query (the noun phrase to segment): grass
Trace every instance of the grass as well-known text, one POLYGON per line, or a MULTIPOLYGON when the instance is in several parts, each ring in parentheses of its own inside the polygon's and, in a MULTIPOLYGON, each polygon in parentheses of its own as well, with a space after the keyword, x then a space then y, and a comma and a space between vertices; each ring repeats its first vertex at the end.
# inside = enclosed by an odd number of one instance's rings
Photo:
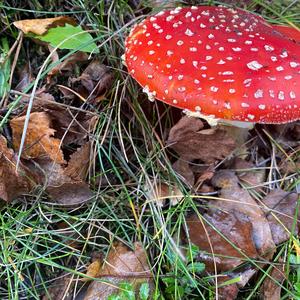
MULTIPOLYGON (((49 295, 49 288, 55 279, 71 274, 77 285, 73 292, 74 297, 81 291, 80 279, 85 276, 86 268, 91 261, 91 253, 95 252, 107 253, 113 242, 120 241, 131 247, 135 241, 141 241, 147 251, 154 276, 154 295, 161 300, 163 295, 169 299, 214 299, 216 290, 211 277, 199 277, 184 259, 179 243, 181 230, 186 227, 186 216, 202 205, 197 202, 199 195, 193 195, 174 173, 169 159, 170 155, 163 143, 166 132, 165 128, 170 128, 174 123, 174 116, 170 108, 164 106, 164 112, 155 104, 150 106, 151 110, 148 114, 141 90, 135 82, 128 77, 125 70, 122 66, 121 57, 124 51, 124 39, 131 25, 145 15, 160 8, 152 6, 151 1, 105 1, 84 1, 74 0, 66 1, 63 8, 54 0, 46 0, 43 6, 36 0, 32 0, 25 4, 21 1, 3 1, 0 5, 2 24, 1 32, 2 50, 7 51, 6 39, 12 44, 18 35, 17 31, 11 24, 14 20, 30 18, 42 18, 70 14, 83 24, 96 31, 95 38, 100 50, 99 59, 113 70, 116 78, 112 89, 100 109, 94 109, 100 115, 96 131, 89 137, 93 141, 94 159, 91 163, 89 180, 95 191, 94 199, 85 205, 71 209, 67 209, 54 205, 39 190, 0 208, 0 299, 40 299, 42 294, 49 295), (160 182, 165 182, 178 186, 185 198, 176 206, 167 205, 163 208, 158 205, 156 200, 149 198, 147 189, 160 182), (97 184, 102 177, 102 185, 97 184)), ((253 0, 245 6, 250 10, 258 12, 274 23, 291 23, 299 26, 300 18, 299 1, 274 1, 270 7, 265 1, 253 0)), ((279 248, 274 264, 284 252, 291 264, 291 273, 284 284, 283 299, 287 299, 292 294, 299 299, 299 292, 292 288, 300 285, 299 254, 292 245, 299 244, 298 239, 292 238, 279 248)), ((270 151, 270 182, 280 185, 286 190, 300 184, 296 174, 291 178, 278 173, 272 163, 275 159, 270 151)), ((257 280, 242 293, 242 299, 255 299, 264 278, 270 276, 271 265, 259 273, 257 280)), ((36 47, 31 48, 25 38, 18 59, 20 63, 35 56, 36 47)), ((1 128, 5 128, 6 123, 14 109, 19 105, 20 98, 14 99, 10 97, 8 113, 1 119, 1 128)), ((41 74, 40 82, 55 64, 49 63, 41 74)), ((257 265, 259 262, 246 257, 244 261, 257 265)), ((7 76, 8 62, 1 71, 7 76)), ((261 196, 253 190, 253 194, 258 200, 261 196)), ((34 85, 30 85, 26 91, 30 92, 34 85)), ((2 91, 2 96, 9 88, 5 87, 2 91)), ((64 60, 72 51, 59 59, 64 60)), ((188 245, 187 250, 191 250, 194 245, 188 245)), ((44 61, 37 61, 38 68, 44 61)), ((221 4, 210 0, 210 4, 221 4)))

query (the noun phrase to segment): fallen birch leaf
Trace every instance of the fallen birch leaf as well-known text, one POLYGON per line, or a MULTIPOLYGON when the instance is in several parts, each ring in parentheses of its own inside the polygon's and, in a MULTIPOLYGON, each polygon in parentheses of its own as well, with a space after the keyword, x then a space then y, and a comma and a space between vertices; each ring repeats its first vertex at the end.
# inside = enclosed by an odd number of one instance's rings
POLYGON ((167 142, 167 145, 179 154, 183 159, 191 161, 191 160, 198 159, 209 164, 213 163, 217 160, 221 160, 230 155, 236 146, 234 141, 223 129, 215 129, 203 130, 204 125, 200 119, 184 116, 177 124, 171 128, 167 142))
MULTIPOLYGON (((119 290, 118 285, 125 282, 131 284, 137 296, 139 288, 143 283, 148 283, 151 287, 152 283, 152 275, 149 268, 145 251, 140 243, 135 243, 135 247, 134 251, 128 249, 125 245, 119 244, 115 247, 111 248, 101 270, 99 277, 107 282, 99 282, 95 281, 91 283, 83 300, 104 300, 113 294, 118 294, 119 290)), ((150 296, 149 299, 153 299, 150 296)))
POLYGON ((75 25, 76 21, 72 18, 65 16, 60 16, 58 17, 53 18, 35 19, 29 19, 17 21, 13 22, 13 24, 25 34, 33 33, 34 34, 38 35, 42 35, 46 34, 49 29, 52 28, 59 26, 63 26, 66 24, 70 24, 75 25))
MULTIPOLYGON (((26 159, 48 157, 57 162, 62 164, 66 162, 65 161, 60 146, 61 141, 58 139, 53 137, 55 132, 55 131, 51 126, 51 121, 49 115, 43 112, 32 112, 30 116, 24 147, 22 153, 22 158, 26 159)), ((18 152, 20 145, 26 117, 24 116, 14 118, 10 121, 10 125, 12 129, 13 135, 13 143, 14 147, 18 152)))
POLYGON ((8 148, 6 139, 0 135, 0 198, 8 202, 17 198, 22 195, 30 192, 34 185, 34 177, 32 173, 21 163, 17 172, 16 169, 16 156, 13 151, 13 150, 8 148))

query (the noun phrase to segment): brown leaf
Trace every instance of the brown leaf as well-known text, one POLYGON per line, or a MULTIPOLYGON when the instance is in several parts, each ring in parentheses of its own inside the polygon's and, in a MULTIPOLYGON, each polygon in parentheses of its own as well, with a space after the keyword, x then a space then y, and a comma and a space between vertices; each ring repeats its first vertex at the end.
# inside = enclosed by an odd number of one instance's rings
MULTIPOLYGON (((34 112, 30 114, 30 119, 27 131, 24 148, 22 153, 22 157, 26 159, 48 157, 57 162, 58 163, 65 163, 64 157, 62 152, 60 148, 60 140, 53 137, 55 130, 51 126, 51 121, 48 114, 41 112, 34 112)), ((13 133, 13 144, 15 149, 19 150, 20 145, 26 116, 24 116, 14 118, 10 121, 10 125, 12 129, 13 133)))
POLYGON ((48 290, 48 295, 44 295, 41 300, 54 300, 52 299, 59 300, 72 300, 73 298, 73 294, 72 292, 76 281, 72 281, 72 276, 64 274, 63 273, 63 277, 61 276, 55 280, 48 290))
POLYGON ((67 24, 76 25, 76 21, 72 18, 65 16, 61 16, 53 18, 37 19, 29 19, 12 22, 15 26, 26 34, 31 33, 38 35, 43 35, 51 28, 53 28, 59 26, 64 26, 67 22, 67 24))
MULTIPOLYGON (((94 261, 88 266, 87 270, 86 275, 90 277, 95 278, 99 277, 101 274, 101 270, 102 264, 100 260, 99 259, 94 261)), ((83 281, 88 281, 92 279, 87 278, 83 278, 83 281)))
POLYGON ((93 198, 93 194, 86 183, 84 182, 71 182, 67 183, 64 183, 59 186, 53 187, 54 186, 49 186, 47 187, 47 191, 51 197, 55 202, 64 206, 69 206, 80 205, 85 203, 93 198))
POLYGON ((175 172, 183 177, 185 182, 191 186, 195 185, 194 184, 195 179, 194 174, 188 162, 182 159, 178 159, 173 165, 173 168, 175 172))
MULTIPOLYGON (((236 171, 239 178, 246 186, 250 188, 254 186, 262 185, 264 183, 266 175, 266 169, 264 168, 256 168, 256 167, 252 162, 248 161, 238 158, 237 157, 234 161, 233 167, 236 171)), ((259 191, 259 188, 255 190, 259 191)))
POLYGON ((68 176, 74 180, 80 181, 81 180, 85 180, 87 175, 87 172, 89 168, 91 150, 91 146, 90 142, 88 142, 84 144, 84 145, 71 155, 67 166, 64 170, 64 174, 68 176))
POLYGON ((286 278, 285 271, 283 267, 277 268, 279 267, 274 267, 269 275, 265 279, 263 284, 261 288, 262 297, 260 297, 264 300, 278 300, 282 299, 281 296, 281 286, 277 283, 278 282, 282 284, 283 282, 286 278), (276 282, 274 280, 278 281, 276 282))
MULTIPOLYGON (((81 145, 85 143, 85 140, 88 135, 94 128, 98 120, 98 116, 89 112, 73 110, 71 106, 68 110, 65 106, 59 105, 59 103, 55 102, 53 96, 47 93, 42 92, 36 94, 40 98, 35 99, 33 107, 31 112, 46 112, 52 122, 52 127, 55 131, 55 136, 60 139, 63 146, 73 144, 81 145)), ((25 115, 27 106, 26 106, 21 115, 25 115)))
POLYGON ((79 62, 83 62, 88 61, 88 56, 86 53, 79 51, 69 56, 63 61, 57 65, 48 73, 48 77, 50 77, 55 75, 58 73, 63 73, 72 71, 74 68, 78 63, 79 62))
MULTIPOLYGON (((296 213, 298 197, 297 193, 289 193, 284 191, 280 189, 277 189, 270 192, 263 200, 263 203, 269 208, 274 210, 269 212, 266 208, 267 217, 271 230, 274 241, 276 245, 280 244, 290 238, 290 233, 293 228, 295 217, 298 221, 300 215, 296 216, 296 213)), ((293 234, 297 235, 299 231, 299 223, 295 228, 293 234)))
POLYGON ((188 230, 190 241, 194 244, 198 246, 201 251, 197 259, 204 262, 206 266, 206 270, 210 273, 214 273, 214 262, 216 263, 218 272, 228 271, 241 264, 245 258, 245 255, 251 258, 259 257, 252 238, 252 225, 246 215, 240 212, 234 210, 229 213, 221 211, 217 211, 213 213, 203 215, 203 221, 195 214, 187 218, 188 230), (226 237, 224 239, 221 234, 226 237), (211 250, 210 244, 213 246, 211 250), (211 254, 214 253, 215 257, 211 254))
POLYGON ((23 92, 28 85, 34 80, 34 77, 31 71, 31 69, 29 63, 26 63, 26 64, 22 66, 22 68, 18 70, 19 79, 17 84, 14 89, 17 91, 23 92))
POLYGON ((109 284, 102 282, 97 282, 95 281, 91 283, 83 300, 105 300, 111 295, 119 292, 117 285, 124 281, 133 285, 134 290, 138 291, 139 287, 142 283, 147 282, 151 285, 152 284, 151 273, 147 261, 147 257, 145 251, 140 243, 135 243, 135 247, 134 252, 125 246, 120 244, 110 250, 101 270, 100 274, 100 278, 109 282, 109 284))
MULTIPOLYGON (((238 179, 234 172, 227 170, 221 170, 215 174, 212 180, 212 184, 217 188, 221 188, 220 199, 213 202, 214 207, 219 210, 219 209, 224 210, 230 213, 232 211, 239 211, 247 216, 252 224, 253 228, 253 234, 252 239, 253 239, 257 250, 260 255, 267 258, 271 258, 275 250, 275 245, 272 236, 270 227, 263 211, 253 198, 249 195, 248 191, 240 187, 238 179)), ((243 249, 240 245, 239 247, 243 249)))
POLYGON ((145 188, 147 200, 151 201, 155 201, 159 206, 163 206, 168 199, 170 200, 171 204, 172 205, 176 205, 184 196, 182 192, 180 190, 176 185, 172 185, 168 183, 160 182, 155 182, 145 186, 145 188))
POLYGON ((79 205, 84 203, 92 199, 93 195, 87 184, 79 178, 74 179, 65 173, 65 168, 59 164, 52 161, 45 159, 47 160, 36 160, 36 162, 39 166, 39 168, 44 173, 40 174, 40 181, 44 186, 50 197, 57 203, 66 206, 70 206, 79 205))
POLYGON ((170 130, 169 136, 167 141, 167 145, 178 153, 183 159, 190 160, 199 159, 205 163, 213 163, 217 160, 223 159, 232 153, 235 148, 235 142, 224 130, 220 129, 203 130, 203 124, 201 120, 196 118, 185 116, 170 130))
POLYGON ((110 88, 112 84, 114 78, 112 73, 109 68, 102 64, 97 60, 93 60, 87 67, 79 77, 71 80, 74 83, 79 81, 86 91, 78 91, 86 97, 89 102, 97 102, 102 99, 102 97, 110 88))
POLYGON ((236 283, 228 285, 222 285, 225 282, 231 279, 228 275, 226 275, 218 278, 218 285, 222 287, 218 287, 218 295, 220 300, 231 300, 236 299, 239 291, 238 286, 236 283))
POLYGON ((12 149, 8 149, 6 139, 0 135, 0 197, 7 202, 13 200, 22 194, 29 193, 34 185, 34 177, 32 173, 21 163, 19 167, 19 172, 16 171, 16 157, 12 149))

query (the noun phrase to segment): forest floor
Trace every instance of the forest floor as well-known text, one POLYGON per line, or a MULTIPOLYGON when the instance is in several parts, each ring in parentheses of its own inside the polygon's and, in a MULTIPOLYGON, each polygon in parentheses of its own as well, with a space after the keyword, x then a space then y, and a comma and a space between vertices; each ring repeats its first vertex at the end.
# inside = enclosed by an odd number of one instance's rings
POLYGON ((133 24, 168 7, 191 5, 225 5, 246 9, 262 16, 270 23, 300 26, 300 1, 183 1, 128 0, 102 1, 61 0, 29 1, 5 0, 0 3, 0 154, 0 241, 0 299, 142 299, 273 299, 300 299, 300 242, 298 238, 300 147, 300 122, 295 122, 284 125, 256 125, 239 138, 233 130, 223 127, 211 128, 206 121, 185 116, 182 111, 157 101, 151 103, 136 81, 130 77, 121 57, 124 53, 124 42, 133 24), (61 17, 62 26, 51 21, 50 27, 63 28, 80 25, 83 38, 68 49, 56 47, 26 31, 26 27, 49 30, 44 19, 61 17), (12 23, 33 18, 31 22, 12 23))

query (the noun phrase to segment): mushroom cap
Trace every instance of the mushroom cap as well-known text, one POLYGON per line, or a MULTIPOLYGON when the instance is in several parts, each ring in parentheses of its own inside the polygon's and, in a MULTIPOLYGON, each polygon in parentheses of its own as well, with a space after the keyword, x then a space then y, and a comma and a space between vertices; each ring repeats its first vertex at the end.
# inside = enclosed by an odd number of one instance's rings
POLYGON ((293 40, 298 43, 300 43, 300 29, 298 29, 291 27, 283 25, 272 25, 275 30, 279 32, 293 40))
POLYGON ((147 18, 133 28, 126 40, 125 61, 131 76, 136 79, 152 99, 156 98, 173 106, 187 110, 223 119, 264 123, 286 123, 300 119, 300 45, 278 32, 262 18, 244 10, 221 7, 194 6, 183 8, 179 7, 172 10, 162 11, 153 16, 147 18))

